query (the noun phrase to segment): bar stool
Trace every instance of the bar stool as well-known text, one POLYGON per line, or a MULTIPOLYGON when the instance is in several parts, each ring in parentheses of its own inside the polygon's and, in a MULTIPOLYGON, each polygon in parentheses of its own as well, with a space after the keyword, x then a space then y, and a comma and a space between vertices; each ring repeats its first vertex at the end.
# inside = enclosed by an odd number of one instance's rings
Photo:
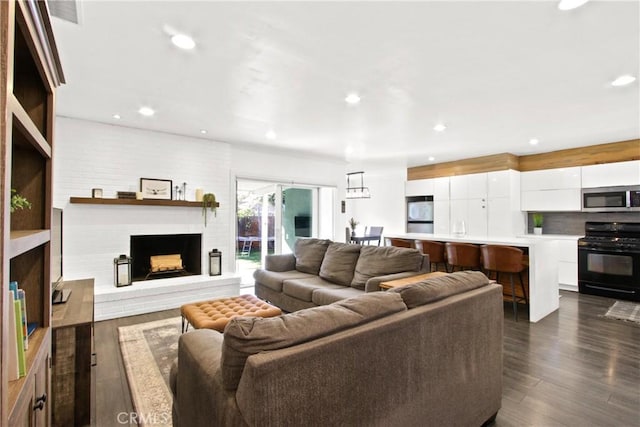
MULTIPOLYGON (((447 258, 447 264, 452 266, 450 273, 454 271, 457 266, 462 270, 467 269, 476 270, 480 270, 481 265, 480 256, 480 250, 477 245, 466 243, 445 242, 445 250, 447 258)), ((447 270, 449 272, 448 267, 447 270)))
POLYGON ((414 244, 412 240, 403 239, 395 238, 387 238, 386 240, 388 244, 388 245, 397 247, 412 248, 414 247, 414 244))
POLYGON ((445 259, 445 247, 444 243, 425 240, 416 240, 415 243, 417 249, 423 254, 428 255, 431 265, 431 269, 433 272, 433 267, 435 264, 435 271, 438 271, 438 264, 441 263, 444 265, 445 270, 447 270, 445 259))
POLYGON ((517 322, 518 314, 517 303, 524 301, 528 308, 528 300, 521 273, 525 267, 523 263, 523 251, 514 247, 498 245, 482 245, 481 250, 484 269, 489 273, 493 270, 496 274, 496 281, 499 282, 499 273, 508 273, 510 277, 511 294, 506 296, 511 297, 515 319, 517 322), (520 281, 523 297, 516 295, 513 276, 517 274, 520 281))

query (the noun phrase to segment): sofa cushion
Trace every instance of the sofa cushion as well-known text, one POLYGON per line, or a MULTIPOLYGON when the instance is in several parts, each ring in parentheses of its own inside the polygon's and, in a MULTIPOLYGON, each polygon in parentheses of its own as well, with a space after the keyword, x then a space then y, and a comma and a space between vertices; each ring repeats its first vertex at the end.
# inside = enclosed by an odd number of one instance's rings
POLYGON ((310 238, 308 239, 297 239, 294 245, 294 253, 296 260, 296 270, 307 273, 318 275, 325 253, 331 241, 329 240, 310 238))
POLYGON ((363 291, 352 287, 339 286, 335 289, 325 288, 314 289, 311 301, 317 305, 327 305, 342 300, 358 296, 363 295, 363 291))
POLYGON ((261 284, 277 292, 281 292, 282 290, 283 281, 288 279, 305 278, 310 278, 317 277, 315 275, 294 270, 282 272, 276 272, 260 269, 256 269, 253 276, 256 282, 261 284))
POLYGON ((489 280, 486 275, 478 271, 459 271, 448 275, 424 280, 420 282, 401 287, 391 289, 386 293, 399 293, 408 308, 413 308, 447 298, 447 297, 469 291, 489 284, 489 280))
POLYGON ((367 280, 372 277, 385 275, 407 271, 420 271, 422 260, 422 255, 418 250, 414 249, 395 247, 386 247, 362 246, 358 260, 356 264, 354 277, 350 285, 355 288, 364 290, 367 280))
POLYGON ((261 352, 285 348, 309 341, 401 311, 405 311, 406 307, 399 294, 380 293, 363 294, 357 297, 324 306, 310 308, 277 317, 267 318, 238 317, 231 320, 225 330, 221 358, 221 366, 223 385, 228 390, 235 390, 241 378, 246 359, 253 354, 261 352))
POLYGON ((284 280, 282 288, 282 293, 303 301, 311 302, 313 293, 315 289, 330 288, 328 289, 344 288, 344 286, 339 285, 328 282, 318 276, 314 276, 310 278, 284 280))
POLYGON ((319 276, 331 282, 345 286, 349 286, 352 281, 356 264, 360 253, 361 246, 357 245, 333 242, 329 246, 325 254, 320 270, 319 276))

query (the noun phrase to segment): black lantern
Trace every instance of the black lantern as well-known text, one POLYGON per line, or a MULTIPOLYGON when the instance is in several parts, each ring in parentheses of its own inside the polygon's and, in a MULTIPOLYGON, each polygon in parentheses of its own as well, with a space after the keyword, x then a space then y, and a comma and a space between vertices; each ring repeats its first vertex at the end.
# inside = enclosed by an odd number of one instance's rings
POLYGON ((123 254, 118 257, 114 259, 114 279, 116 287, 128 286, 132 284, 131 269, 132 271, 132 258, 123 254))
POLYGON ((209 266, 210 276, 217 276, 222 274, 222 254, 217 249, 213 249, 209 254, 209 266))

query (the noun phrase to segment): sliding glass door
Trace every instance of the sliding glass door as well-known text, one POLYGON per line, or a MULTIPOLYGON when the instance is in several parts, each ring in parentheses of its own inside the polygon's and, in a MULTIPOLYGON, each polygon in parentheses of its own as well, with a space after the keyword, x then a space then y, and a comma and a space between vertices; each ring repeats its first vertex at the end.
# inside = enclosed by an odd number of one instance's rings
POLYGON ((265 181, 242 179, 237 179, 237 248, 236 257, 238 270, 255 269, 264 264, 264 259, 268 253, 282 254, 292 253, 296 239, 302 237, 314 237, 333 238, 333 212, 334 188, 309 185, 296 185, 265 181))

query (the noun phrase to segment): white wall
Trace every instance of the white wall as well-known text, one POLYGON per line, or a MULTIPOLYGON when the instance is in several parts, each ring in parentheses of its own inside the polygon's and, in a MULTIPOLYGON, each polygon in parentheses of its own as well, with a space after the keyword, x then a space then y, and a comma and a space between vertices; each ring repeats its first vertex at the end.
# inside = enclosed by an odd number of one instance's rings
POLYGON ((109 125, 76 119, 57 117, 53 188, 54 206, 64 209, 64 232, 63 243, 65 280, 94 277, 96 287, 113 287, 113 259, 119 254, 129 254, 129 235, 137 234, 203 233, 202 274, 208 274, 207 252, 214 247, 222 251, 226 272, 234 271, 235 221, 235 177, 240 177, 332 186, 338 189, 333 210, 335 235, 339 240, 344 234, 345 214, 340 214, 340 201, 344 196, 345 163, 340 161, 302 156, 290 153, 259 150, 247 146, 239 147, 226 143, 109 125), (194 200, 195 188, 200 187, 215 194, 220 205, 216 218, 210 216, 205 229, 200 208, 69 204, 70 196, 91 197, 91 188, 103 188, 104 197, 114 198, 117 191, 137 191, 140 177, 173 180, 174 186, 187 182, 187 200, 194 200))
POLYGON ((371 199, 347 199, 347 218, 342 226, 344 231, 344 227, 348 226, 347 220, 352 217, 360 223, 356 231, 362 235, 365 226, 384 226, 383 235, 389 233, 405 233, 405 195, 406 167, 401 166, 379 170, 368 168, 364 166, 357 170, 364 170, 364 185, 370 188, 371 199))

